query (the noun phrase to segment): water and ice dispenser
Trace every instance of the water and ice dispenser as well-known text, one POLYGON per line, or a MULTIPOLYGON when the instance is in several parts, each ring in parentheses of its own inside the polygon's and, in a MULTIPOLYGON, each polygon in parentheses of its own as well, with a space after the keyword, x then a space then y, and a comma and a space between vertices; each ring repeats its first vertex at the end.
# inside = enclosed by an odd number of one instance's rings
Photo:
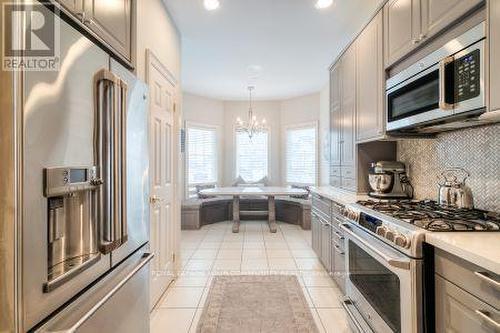
POLYGON ((48 264, 47 282, 44 286, 44 291, 49 292, 59 286, 99 260, 100 256, 98 245, 96 190, 101 183, 96 178, 96 167, 65 167, 61 168, 50 168, 44 169, 44 194, 47 199, 48 264))

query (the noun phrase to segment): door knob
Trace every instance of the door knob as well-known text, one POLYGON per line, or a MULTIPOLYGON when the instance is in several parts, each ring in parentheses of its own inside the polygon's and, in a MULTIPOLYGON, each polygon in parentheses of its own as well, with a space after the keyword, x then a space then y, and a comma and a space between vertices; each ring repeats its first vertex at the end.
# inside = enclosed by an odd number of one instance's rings
POLYGON ((154 195, 150 197, 150 203, 152 204, 156 204, 162 201, 163 200, 159 197, 155 195, 154 195))

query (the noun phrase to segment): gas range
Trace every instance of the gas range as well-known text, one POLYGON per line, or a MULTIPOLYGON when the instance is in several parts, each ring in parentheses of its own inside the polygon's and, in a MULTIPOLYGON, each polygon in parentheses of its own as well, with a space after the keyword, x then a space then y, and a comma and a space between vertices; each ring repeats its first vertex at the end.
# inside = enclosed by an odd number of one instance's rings
POLYGON ((371 209, 391 216, 430 231, 496 231, 500 231, 500 214, 476 209, 464 209, 440 206, 437 202, 428 200, 424 201, 369 201, 359 201, 358 204, 371 209))
POLYGON ((435 201, 392 200, 394 201, 383 200, 379 201, 369 200, 346 205, 343 214, 350 222, 373 234, 386 243, 413 258, 422 258, 422 244, 425 239, 425 232, 448 232, 459 231, 463 232, 500 231, 500 214, 474 209, 470 210, 439 206, 435 201))

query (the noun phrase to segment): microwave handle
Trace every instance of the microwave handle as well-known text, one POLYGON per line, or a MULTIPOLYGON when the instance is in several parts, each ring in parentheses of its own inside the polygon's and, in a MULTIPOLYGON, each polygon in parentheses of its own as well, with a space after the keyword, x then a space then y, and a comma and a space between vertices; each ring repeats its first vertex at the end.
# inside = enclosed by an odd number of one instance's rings
POLYGON ((446 66, 450 63, 454 61, 454 57, 450 56, 441 60, 439 63, 439 106, 440 110, 444 110, 446 111, 450 110, 454 108, 454 104, 450 103, 447 102, 446 97, 446 66))

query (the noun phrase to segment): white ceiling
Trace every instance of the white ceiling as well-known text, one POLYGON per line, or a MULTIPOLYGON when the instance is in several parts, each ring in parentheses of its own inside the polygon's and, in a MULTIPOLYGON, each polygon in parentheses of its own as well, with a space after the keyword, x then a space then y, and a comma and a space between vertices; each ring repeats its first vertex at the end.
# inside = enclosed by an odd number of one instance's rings
POLYGON ((210 13, 204 9, 202 0, 163 0, 182 35, 182 85, 184 91, 202 96, 226 100, 238 100, 247 98, 247 84, 255 84, 255 98, 262 100, 283 99, 318 92, 328 81, 327 69, 334 59, 369 19, 384 0, 334 0, 334 5, 326 10, 319 10, 314 7, 316 0, 220 0, 220 8, 210 13))

